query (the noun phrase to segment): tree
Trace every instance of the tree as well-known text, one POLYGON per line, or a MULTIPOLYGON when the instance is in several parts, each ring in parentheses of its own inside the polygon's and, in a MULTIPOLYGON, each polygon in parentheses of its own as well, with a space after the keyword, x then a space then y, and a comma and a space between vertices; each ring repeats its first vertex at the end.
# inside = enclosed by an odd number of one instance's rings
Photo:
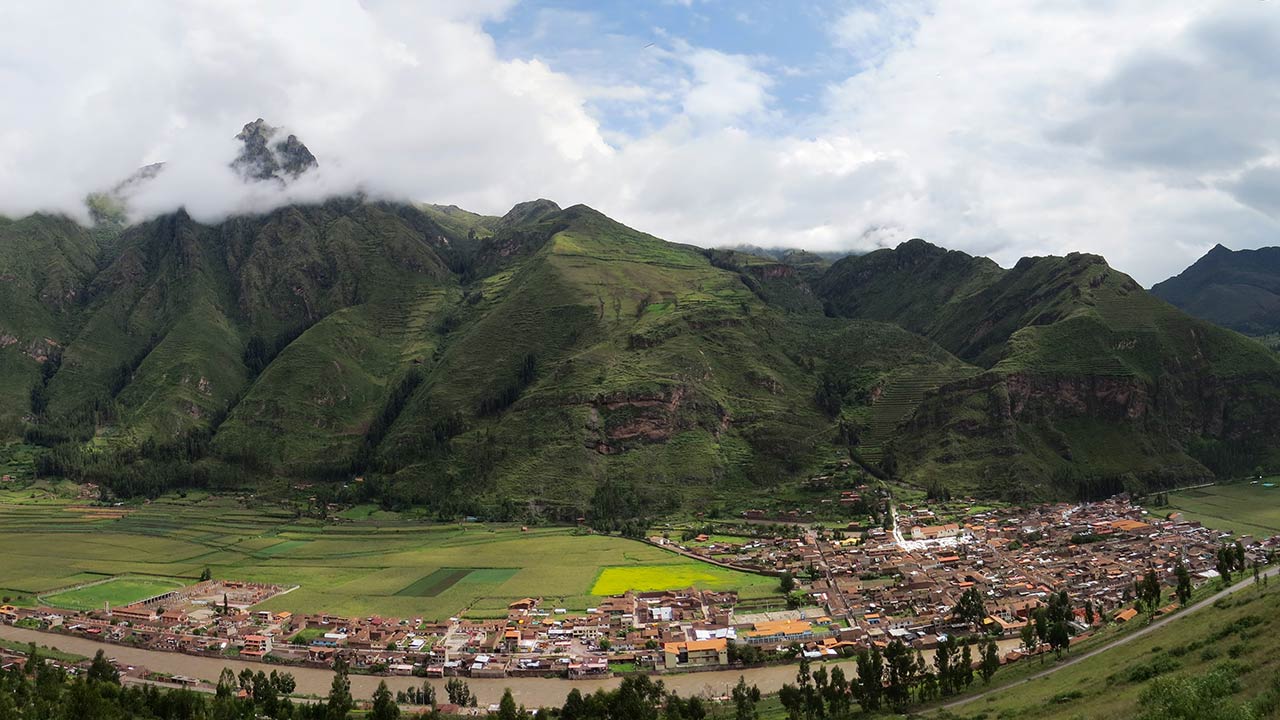
POLYGON ((780 577, 779 585, 780 589, 783 594, 789 594, 796 588, 795 579, 789 571, 784 571, 780 577))
POLYGON ((466 681, 455 677, 446 682, 446 692, 450 703, 465 707, 476 705, 476 699, 472 694, 466 681))
POLYGON ((1228 546, 1224 545, 1217 550, 1216 557, 1216 564, 1215 568, 1221 577, 1224 586, 1231 584, 1231 573, 1234 567, 1234 551, 1228 546))
POLYGON ((1176 587, 1175 592, 1179 603, 1185 605, 1189 600, 1192 594, 1192 586, 1190 573, 1180 558, 1175 567, 1176 587))
POLYGON ((997 642, 992 638, 987 640, 983 648, 980 669, 980 673, 984 683, 988 685, 992 677, 999 668, 999 656, 997 642))
POLYGON ((1086 624, 1091 626, 1094 624, 1096 617, 1093 604, 1091 600, 1087 600, 1084 607, 1086 624))
POLYGON ((373 696, 372 708, 368 716, 369 720, 398 720, 400 713, 399 707, 395 702, 384 680, 380 683, 373 696))
POLYGON ((981 594, 974 588, 970 588, 963 593, 954 609, 956 617, 971 624, 977 630, 982 620, 986 615, 985 607, 981 594))
POLYGON ((347 663, 340 658, 335 661, 335 673, 325 705, 324 720, 345 720, 355 704, 351 695, 347 663))
POLYGON ((967 638, 963 644, 960 660, 960 663, 957 669, 957 676, 960 682, 957 685, 957 691, 961 689, 958 685, 962 685, 966 688, 970 686, 974 680, 973 661, 971 646, 967 638))
MULTIPOLYGON (((1039 643, 1047 643, 1050 637, 1049 628, 1048 614, 1044 607, 1040 607, 1035 610, 1034 617, 1034 628, 1035 636, 1039 643)), ((1041 656, 1041 663, 1044 659, 1043 654, 1041 656)))
POLYGON ((1161 590, 1157 575, 1153 568, 1148 568, 1138 587, 1138 597, 1140 601, 1147 609, 1149 616, 1154 614, 1159 605, 1161 596, 1161 590))
POLYGON ((499 704, 499 710, 497 714, 498 720, 519 720, 520 714, 512 694, 509 688, 505 689, 499 704))
POLYGON ((910 688, 908 682, 914 667, 914 659, 906 645, 895 639, 886 647, 884 658, 885 669, 887 673, 887 685, 885 689, 885 697, 891 708, 898 712, 904 709, 909 699, 910 688))
POLYGON ((884 668, 883 659, 877 646, 873 646, 868 650, 863 650, 859 652, 857 660, 858 680, 854 688, 856 698, 863 709, 869 712, 877 712, 882 704, 884 688, 883 684, 884 668))
MULTIPOLYGON (((756 685, 747 686, 744 676, 740 676, 739 680, 732 692, 732 699, 735 709, 734 720, 758 720, 759 715, 757 705, 762 695, 756 685)), ((565 720, 573 720, 571 717, 565 720)))
POLYGON ((1021 646, 1026 654, 1031 654, 1037 646, 1037 637, 1034 623, 1032 619, 1028 618, 1027 622, 1025 623, 1020 632, 1021 646))
POLYGON ((296 681, 292 674, 273 670, 270 675, 270 681, 272 685, 280 695, 287 696, 291 695, 296 688, 296 681))
POLYGON ((200 577, 200 581, 209 581, 212 577, 211 570, 209 567, 205 567, 201 573, 200 577))
POLYGON ((105 682, 117 685, 120 685, 119 675, 116 669, 107 659, 103 650, 99 649, 96 653, 88 670, 86 676, 87 680, 91 682, 105 682))
POLYGON ((953 639, 949 637, 939 642, 935 651, 934 664, 941 694, 945 696, 951 695, 955 690, 953 666, 955 645, 953 639))
POLYGON ((28 675, 36 675, 41 665, 41 660, 38 649, 35 642, 28 643, 27 654, 27 660, 24 666, 24 672, 28 675))

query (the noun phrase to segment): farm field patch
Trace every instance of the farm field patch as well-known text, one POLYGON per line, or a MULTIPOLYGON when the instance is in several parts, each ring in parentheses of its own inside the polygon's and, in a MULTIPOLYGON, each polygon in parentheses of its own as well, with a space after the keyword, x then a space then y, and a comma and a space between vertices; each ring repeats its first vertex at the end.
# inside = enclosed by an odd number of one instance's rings
POLYGON ((1239 534, 1250 534, 1260 539, 1280 534, 1280 478, 1268 478, 1262 482, 1277 483, 1278 487, 1266 487, 1262 484, 1236 483, 1199 488, 1186 491, 1168 493, 1168 505, 1157 510, 1163 513, 1174 511, 1181 512, 1186 519, 1199 521, 1207 527, 1239 534))
MULTIPOLYGON (((550 605, 579 611, 596 604, 595 581, 605 567, 616 580, 635 568, 645 587, 737 589, 745 598, 776 595, 777 579, 723 569, 624 538, 581 533, 574 528, 523 528, 472 523, 430 524, 399 516, 324 522, 276 510, 249 507, 229 497, 203 496, 195 498, 161 498, 144 505, 132 505, 123 517, 78 517, 64 509, 74 501, 36 505, 0 505, 0 591, 23 603, 78 583, 114 576, 169 578, 184 584, 195 582, 206 568, 214 577, 299 587, 257 607, 264 610, 363 616, 376 615, 437 620, 455 616, 502 617, 510 601, 538 596, 550 605)), ((60 597, 66 607, 100 607, 106 601, 118 606, 138 599, 116 580, 87 596, 60 597)))
POLYGON ((686 588, 693 586, 711 589, 736 589, 734 583, 739 573, 703 563, 691 562, 676 564, 641 566, 607 567, 601 569, 591 589, 593 595, 616 595, 630 590, 645 591, 671 590, 686 588))

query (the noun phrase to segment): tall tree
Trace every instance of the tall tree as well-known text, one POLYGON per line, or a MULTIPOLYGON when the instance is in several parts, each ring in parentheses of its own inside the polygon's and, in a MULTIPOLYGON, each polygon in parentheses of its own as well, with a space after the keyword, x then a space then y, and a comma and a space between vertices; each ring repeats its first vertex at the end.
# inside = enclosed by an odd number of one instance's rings
MULTIPOLYGON (((734 720, 758 720, 759 716, 757 705, 761 697, 758 687, 754 685, 748 686, 741 675, 738 684, 733 688, 732 695, 735 711, 734 720)), ((578 720, 575 718, 564 718, 564 720, 578 720)))
MULTIPOLYGON (((384 680, 382 680, 374 693, 372 706, 369 716, 369 720, 398 720, 401 710, 394 700, 384 680)), ((515 720, 514 716, 509 719, 505 717, 501 720, 515 720)))
POLYGON ((324 720, 345 720, 355 704, 351 695, 347 663, 340 658, 335 663, 335 674, 331 684, 331 688, 325 704, 324 720))
POLYGON ((106 657, 103 649, 98 649, 87 672, 86 677, 89 682, 105 682, 117 685, 120 685, 119 673, 106 657))
POLYGON ((1176 587, 1175 593, 1180 604, 1185 605, 1189 600, 1192 594, 1192 586, 1190 573, 1180 557, 1175 567, 1176 587))
POLYGON ((999 668, 999 655, 997 643, 993 638, 989 638, 983 647, 980 671, 984 684, 989 684, 992 677, 999 668))

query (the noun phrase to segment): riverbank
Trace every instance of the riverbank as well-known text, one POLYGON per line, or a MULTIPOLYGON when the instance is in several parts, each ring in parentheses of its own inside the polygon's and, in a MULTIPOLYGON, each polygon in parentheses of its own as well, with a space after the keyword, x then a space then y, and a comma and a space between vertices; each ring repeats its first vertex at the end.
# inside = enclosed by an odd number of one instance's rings
MULTIPOLYGON (((126 664, 201 679, 215 684, 224 666, 238 674, 242 669, 259 670, 282 669, 294 675, 297 695, 323 696, 328 693, 333 676, 331 671, 316 668, 269 666, 261 663, 196 656, 101 643, 83 638, 8 626, 0 624, 0 638, 47 647, 91 657, 101 648, 110 657, 126 664)), ((530 707, 561 706, 567 694, 575 687, 584 693, 615 687, 622 681, 617 677, 597 680, 576 680, 537 678, 468 678, 467 682, 482 705, 498 702, 506 688, 510 688, 517 702, 530 707)), ((793 664, 744 669, 665 675, 660 677, 666 687, 682 695, 725 696, 741 676, 767 694, 777 692, 785 682, 794 682, 796 669, 793 664)), ((350 676, 352 695, 358 699, 370 699, 380 682, 385 681, 392 692, 422 685, 424 679, 410 676, 371 676, 354 674, 350 676)), ((428 680, 436 689, 438 694, 444 696, 444 680, 428 680)), ((855 672, 853 661, 840 661, 846 674, 855 672)))

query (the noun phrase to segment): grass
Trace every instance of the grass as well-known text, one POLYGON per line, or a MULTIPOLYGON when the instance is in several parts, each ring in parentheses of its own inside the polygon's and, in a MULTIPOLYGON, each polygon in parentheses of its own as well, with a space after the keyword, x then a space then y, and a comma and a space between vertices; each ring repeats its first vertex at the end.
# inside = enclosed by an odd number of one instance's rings
POLYGON ((184 582, 171 579, 155 578, 119 577, 104 582, 46 596, 42 599, 53 606, 81 610, 98 609, 109 603, 113 607, 123 606, 161 594, 183 586, 184 582))
MULTIPOLYGON (((647 591, 672 590, 695 586, 711 589, 742 589, 741 573, 702 563, 682 563, 667 565, 607 567, 601 569, 591 589, 593 595, 614 595, 623 593, 628 590, 647 591)), ((762 586, 777 585, 776 579, 756 575, 747 589, 754 590, 762 586)))
MULTIPOLYGON (((1252 534, 1260 540, 1280 533, 1280 487, 1266 488, 1260 484, 1237 483, 1200 488, 1188 491, 1170 493, 1168 497, 1169 505, 1157 509, 1162 513, 1176 511, 1181 512, 1185 519, 1199 521, 1207 527, 1237 534, 1252 534)), ((1280 477, 1271 477, 1262 481, 1280 484, 1280 477)))
POLYGON ((1196 615, 1194 620, 1176 620, 1159 631, 1038 680, 994 693, 988 698, 957 709, 954 713, 937 712, 935 717, 1014 720, 1022 718, 1135 717, 1138 713, 1140 696, 1157 676, 1199 677, 1228 661, 1242 688, 1228 700, 1235 702, 1252 700, 1267 690, 1280 667, 1280 657, 1273 652, 1270 639, 1280 627, 1280 592, 1268 587, 1263 593, 1248 588, 1196 615))
POLYGON ((206 567, 215 577, 300 586, 297 590, 265 603, 261 609, 438 619, 463 614, 474 617, 502 617, 509 602, 525 597, 540 597, 550 605, 581 611, 597 602, 591 592, 602 569, 659 568, 654 574, 679 579, 672 587, 700 586, 739 589, 744 595, 767 596, 775 591, 776 581, 756 575, 725 570, 642 543, 616 537, 581 535, 571 528, 529 528, 464 524, 428 524, 400 518, 359 520, 328 524, 267 509, 247 508, 229 497, 206 496, 196 499, 164 498, 136 508, 120 519, 105 519, 66 512, 67 504, 0 505, 0 594, 25 597, 113 576, 133 576, 54 598, 68 605, 98 607, 140 599, 128 584, 142 578, 173 578, 175 582, 194 582, 206 567))
POLYGON ((423 577, 396 593, 396 595, 426 597, 434 597, 453 586, 472 572, 469 568, 443 568, 423 577))

